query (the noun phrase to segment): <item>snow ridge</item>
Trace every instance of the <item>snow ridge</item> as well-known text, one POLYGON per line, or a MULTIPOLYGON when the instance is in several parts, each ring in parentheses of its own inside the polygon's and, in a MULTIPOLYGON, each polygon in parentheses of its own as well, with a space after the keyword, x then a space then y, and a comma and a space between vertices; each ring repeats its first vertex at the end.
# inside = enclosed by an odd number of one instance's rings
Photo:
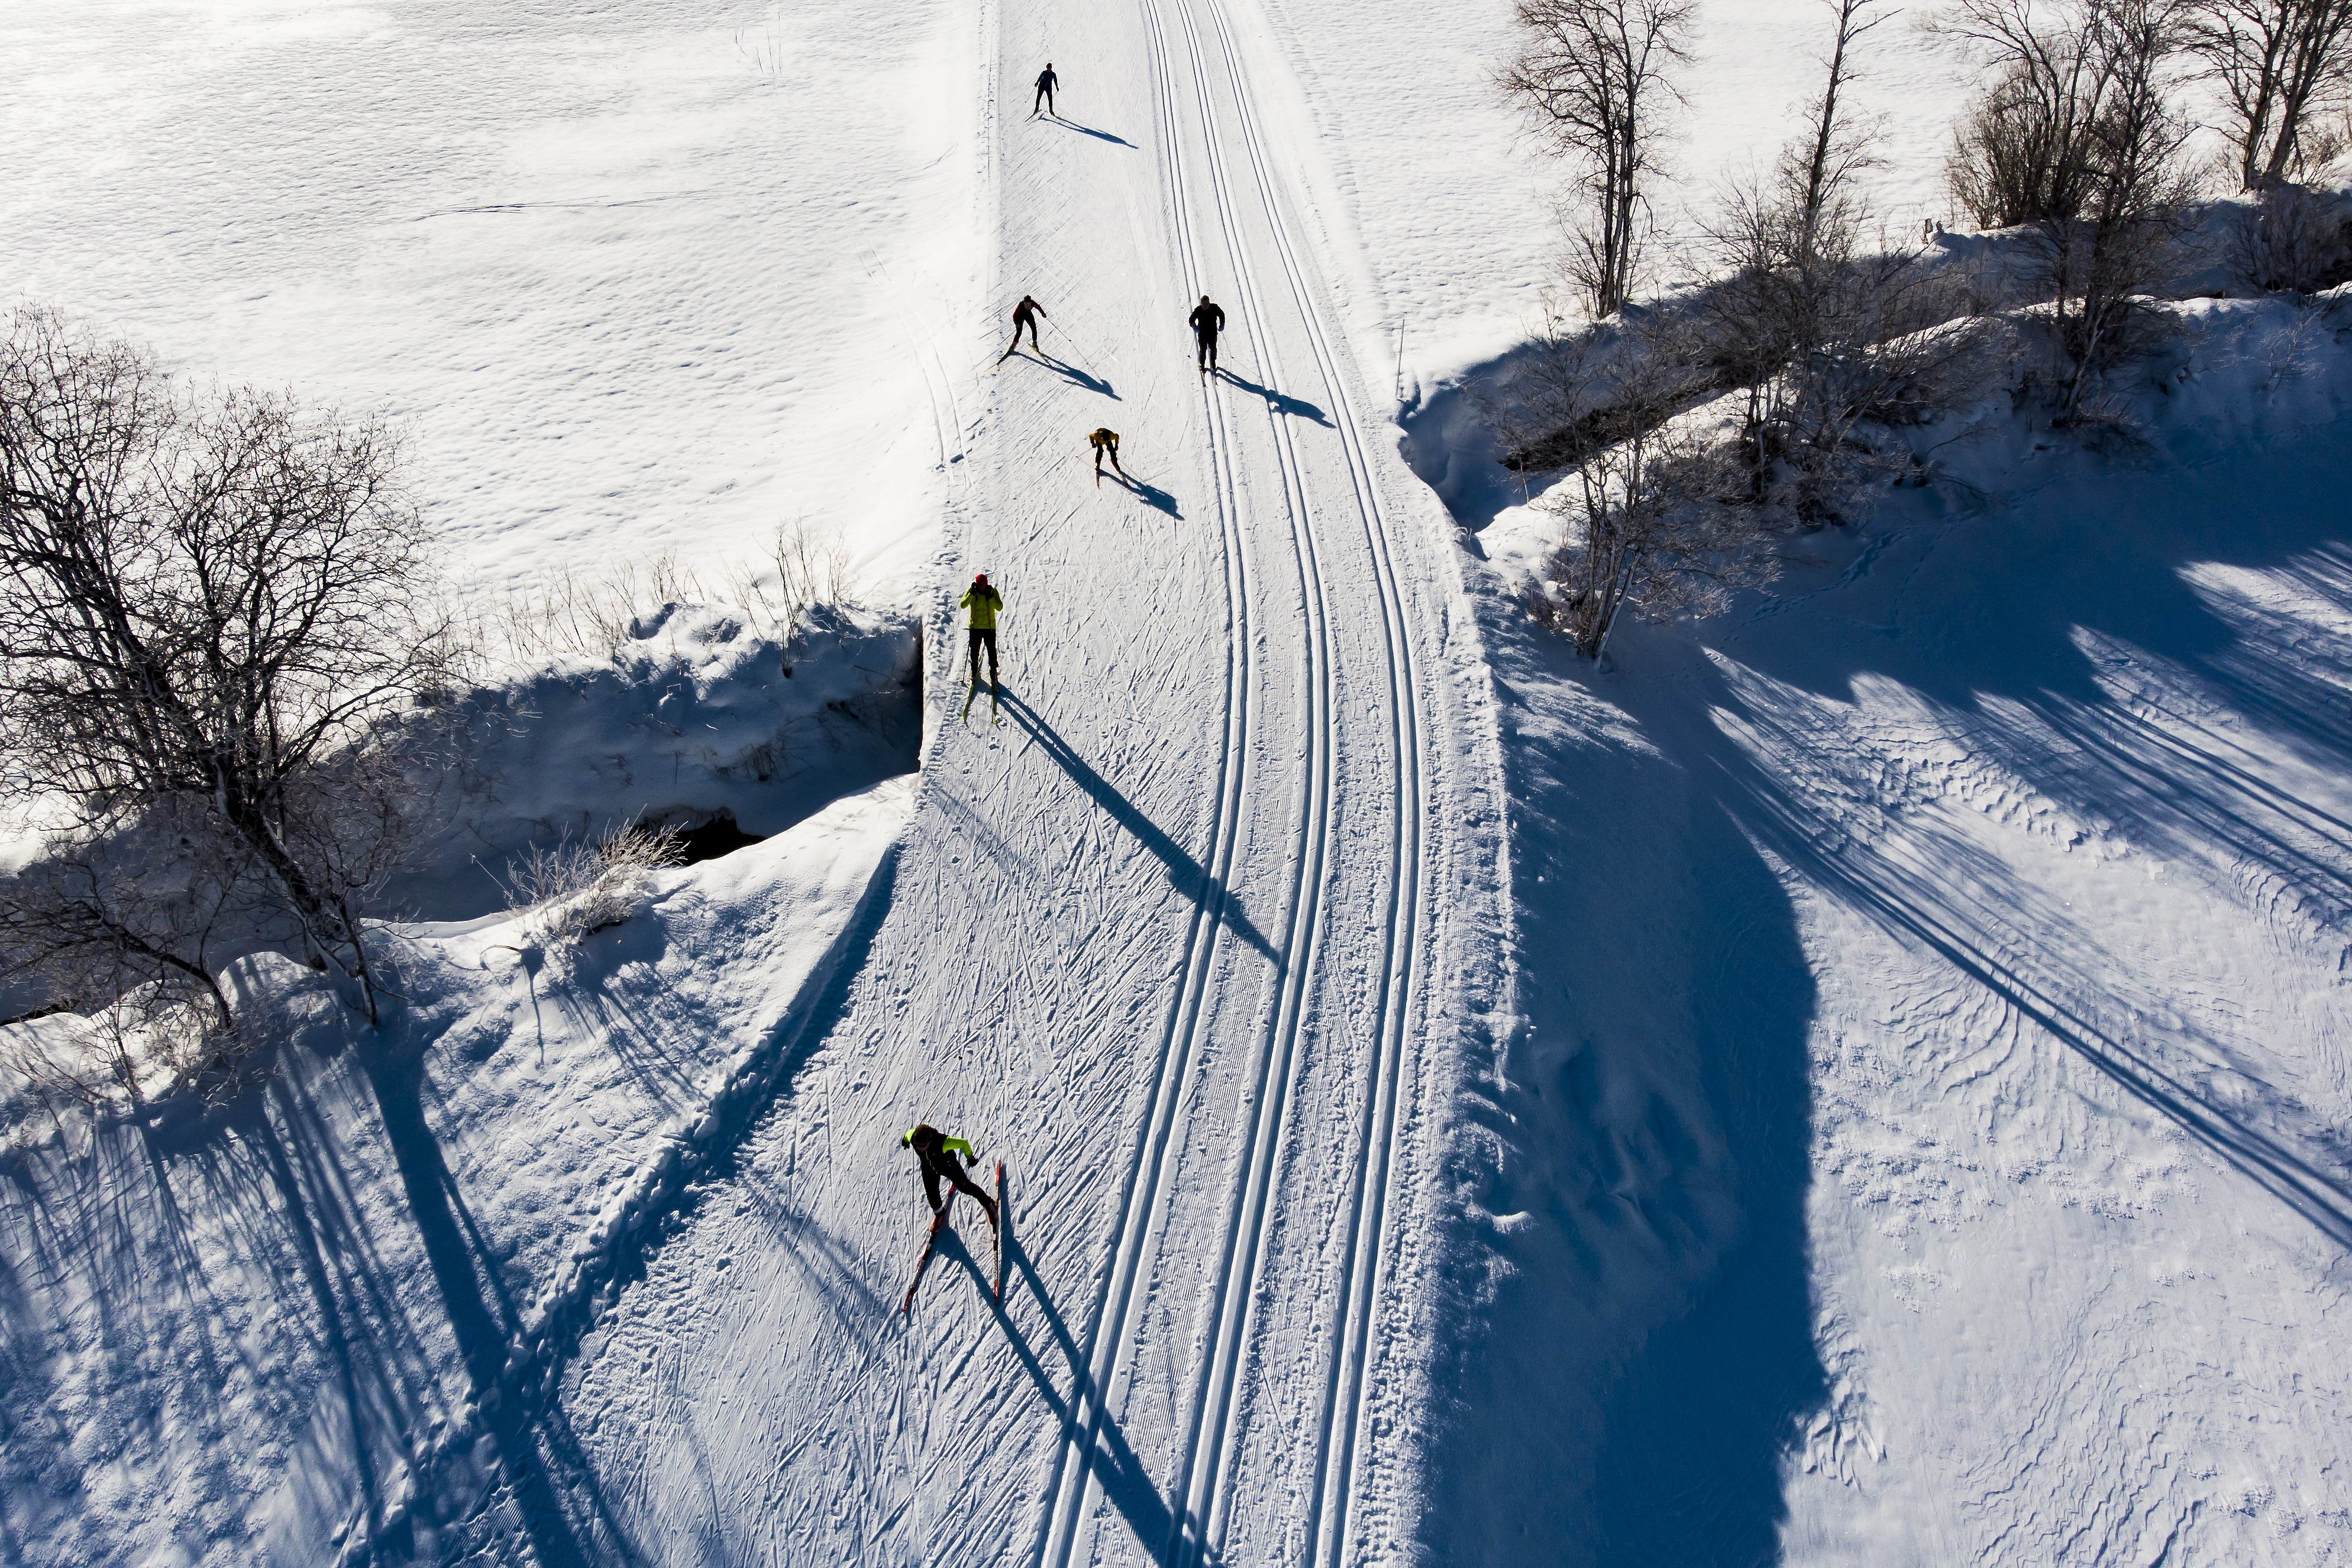
POLYGON ((341 1533, 342 1568, 377 1562, 388 1539, 402 1540, 414 1514, 446 1517, 450 1471, 462 1471, 482 1440, 523 1432, 548 1405, 583 1333, 621 1288, 643 1273, 646 1261, 696 1198, 700 1184, 722 1173, 783 1080, 823 1034, 823 1025, 838 1008, 842 987, 858 967, 851 956, 866 946, 887 907, 900 847, 896 840, 885 852, 858 904, 785 1013, 761 1040, 732 1054, 705 1103, 676 1116, 634 1176, 610 1201, 544 1285, 509 1343, 503 1369, 385 1486, 386 1505, 376 1519, 356 1511, 341 1533))

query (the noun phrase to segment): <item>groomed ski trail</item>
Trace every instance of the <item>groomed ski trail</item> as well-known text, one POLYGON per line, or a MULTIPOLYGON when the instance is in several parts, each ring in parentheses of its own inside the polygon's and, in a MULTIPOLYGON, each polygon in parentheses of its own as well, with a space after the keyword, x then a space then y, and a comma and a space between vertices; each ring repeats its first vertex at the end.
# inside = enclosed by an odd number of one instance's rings
MULTIPOLYGON (((1160 1563, 1386 1561, 1414 1527, 1413 1401, 1426 1395, 1412 1308, 1425 1294, 1438 1124, 1466 986, 1496 929, 1490 726, 1443 516, 1364 423, 1368 406, 1243 60, 1250 21, 1218 0, 1147 0, 1101 12, 1045 0, 989 8, 1001 37, 985 91, 996 235, 987 320, 944 351, 950 382, 933 408, 959 419, 958 376, 982 389, 979 417, 940 438, 962 448, 931 632, 925 770, 886 914, 861 971, 818 1010, 823 1043, 582 1344, 543 1459, 580 1538, 657 1561, 1160 1563), (944 1231, 911 1321, 893 1313, 924 1223, 898 1135, 919 1119, 969 1136, 1024 1172, 1024 1224, 1007 1236, 1001 1305, 980 1240, 944 1231), (948 606, 981 569, 1005 590, 1003 725, 962 725, 964 634, 948 606), (1001 114, 1001 84, 1024 81, 1050 57, 1065 76, 1061 120, 1001 114), (1223 376, 1198 376, 1183 318, 1204 292, 1229 310, 1223 376), (1003 307, 1028 291, 1046 305, 1045 347, 999 362, 1003 307), (1081 433, 1107 422, 1125 431, 1131 484, 1093 486, 1081 433)), ((488 1549, 510 1505, 469 1504, 488 1549)))

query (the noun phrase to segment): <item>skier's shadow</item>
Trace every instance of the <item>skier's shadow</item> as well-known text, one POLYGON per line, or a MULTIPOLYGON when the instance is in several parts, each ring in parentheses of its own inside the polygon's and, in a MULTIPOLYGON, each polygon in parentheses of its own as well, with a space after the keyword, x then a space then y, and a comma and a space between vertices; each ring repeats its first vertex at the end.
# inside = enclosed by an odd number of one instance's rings
POLYGON ((1331 422, 1320 408, 1306 401, 1253 382, 1228 369, 1220 368, 1215 374, 1239 388, 1264 398, 1273 413, 1294 417, 1304 417, 1328 428, 1331 422))
POLYGON ((1147 504, 1178 520, 1181 520, 1181 515, 1172 496, 1158 487, 1136 479, 1123 473, 1114 473, 1110 476, 1147 504))
POLYGON ((1036 356, 1041 362, 1060 373, 1084 390, 1095 392, 1116 401, 1122 401, 1109 383, 1067 362, 1040 351, 1036 356))
POLYGON ((1052 118, 1054 122, 1081 134, 1108 141, 1132 150, 1137 150, 1136 145, 1110 132, 1091 128, 1057 115, 1052 118))
POLYGON ((1083 759, 1066 740, 1016 694, 1006 688, 1000 693, 1004 709, 1095 801, 1164 863, 1178 887, 1200 901, 1217 894, 1225 925, 1280 971, 1284 959, 1207 870, 1142 813, 1083 759))
MULTIPOLYGON (((1085 1356, 1008 1221, 1003 1245, 1008 1271, 1008 1301, 992 1307, 1007 1342, 1071 1443, 1086 1445, 1078 1461, 1096 1478, 1107 1500, 1118 1510, 1141 1545, 1156 1555, 1176 1542, 1180 1522, 1107 1408, 1100 1408, 1085 1356), (1037 1303, 1047 1330, 1067 1366, 1070 1394, 1066 1399, 1028 1339, 1014 1323, 1007 1307, 1024 1283, 1037 1303), (1076 1427, 1079 1409, 1094 1409, 1092 1440, 1076 1427)), ((953 1233, 941 1248, 964 1267, 984 1297, 992 1289, 991 1278, 972 1254, 953 1233)), ((1188 1517, 1182 1521, 1184 1538, 1198 1540, 1201 1522, 1188 1517)))

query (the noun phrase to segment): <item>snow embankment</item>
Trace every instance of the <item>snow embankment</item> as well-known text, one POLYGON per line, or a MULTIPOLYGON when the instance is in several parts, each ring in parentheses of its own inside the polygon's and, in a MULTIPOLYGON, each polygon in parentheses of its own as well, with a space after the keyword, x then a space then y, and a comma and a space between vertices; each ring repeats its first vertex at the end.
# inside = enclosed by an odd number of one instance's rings
POLYGON ((1511 784, 1517 1030, 1456 1147, 1464 1231, 1457 1371, 1433 1472, 1432 1542, 1455 1560, 1499 1556, 1532 1536, 1575 1562, 2327 1563, 2352 1560, 2345 1473, 2347 1247, 2352 1247, 2352 455, 2339 431, 2352 397, 2351 301, 2202 301, 2172 306, 2166 342, 2112 386, 2098 429, 2053 432, 2030 387, 2032 330, 1981 401, 1909 437, 1940 483, 1889 491, 1873 519, 1787 543, 1782 583, 1712 622, 1628 630, 1599 673, 1517 614, 1508 593, 1557 536, 1541 509, 1508 505, 1479 533, 1511 784))
POLYGON ((7 1155, 0 1211, 0 1256, 43 1262, 8 1276, 0 1531, 12 1562, 318 1562, 384 1535, 429 1546, 433 1521, 404 1515, 415 1470, 434 1468, 443 1499, 464 1500, 466 1466, 489 1462, 532 1397, 545 1350, 576 1333, 789 1074, 887 901, 888 858, 910 808, 914 780, 902 778, 838 801, 768 841, 694 867, 652 874, 638 915, 569 946, 545 943, 532 919, 503 915, 384 931, 404 1008, 373 1034, 320 977, 274 956, 241 960, 233 977, 264 1049, 208 1102, 185 1094, 139 1120, 61 1118, 7 1155))
POLYGON ((394 890, 397 901, 441 919, 481 914, 504 903, 505 862, 526 847, 568 837, 593 841, 629 821, 690 830, 719 821, 756 839, 780 831, 838 798, 915 768, 921 731, 919 635, 911 616, 831 605, 813 606, 787 629, 727 607, 668 604, 632 620, 609 653, 565 656, 513 670, 465 697, 463 760, 437 789, 439 821, 418 871, 394 890))

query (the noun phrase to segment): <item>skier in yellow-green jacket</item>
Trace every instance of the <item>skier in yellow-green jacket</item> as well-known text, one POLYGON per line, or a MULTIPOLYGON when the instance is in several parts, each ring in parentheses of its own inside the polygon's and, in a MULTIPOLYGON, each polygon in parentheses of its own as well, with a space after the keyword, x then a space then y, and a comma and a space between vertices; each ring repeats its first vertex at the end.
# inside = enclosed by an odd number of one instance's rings
POLYGON ((1003 597, 990 582, 986 572, 978 573, 959 603, 969 611, 968 652, 971 685, 975 687, 979 685, 979 657, 983 645, 986 649, 990 666, 989 678, 992 687, 998 683, 998 658, 996 638, 996 618, 1003 607, 1003 597))
POLYGON ((977 1165, 978 1157, 967 1139, 949 1137, 937 1129, 926 1124, 919 1124, 902 1135, 902 1147, 911 1148, 918 1154, 929 1204, 936 1217, 944 1207, 940 1184, 943 1177, 954 1189, 968 1193, 980 1202, 992 1227, 997 1221, 996 1202, 964 1174, 964 1166, 977 1165))

